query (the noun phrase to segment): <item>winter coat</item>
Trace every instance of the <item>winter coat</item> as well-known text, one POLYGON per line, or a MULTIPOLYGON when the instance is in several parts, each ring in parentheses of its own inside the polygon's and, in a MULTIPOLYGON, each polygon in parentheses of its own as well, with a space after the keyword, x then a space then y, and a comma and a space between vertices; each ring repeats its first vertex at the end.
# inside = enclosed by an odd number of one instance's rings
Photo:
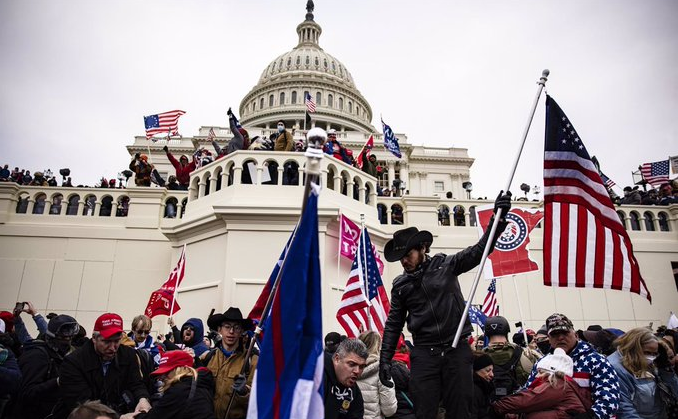
POLYGON ((208 370, 201 368, 198 372, 198 376, 193 395, 191 397, 191 391, 193 384, 193 377, 189 376, 183 377, 179 382, 175 383, 163 393, 162 397, 154 403, 152 409, 148 412, 137 415, 134 419, 216 419, 214 408, 214 380, 212 375, 208 370))
MULTIPOLYGON (((529 350, 521 349, 521 354, 515 366, 512 377, 517 385, 513 388, 516 390, 525 384, 530 374, 535 363, 539 358, 537 354, 529 350)), ((495 375, 498 366, 503 366, 510 369, 511 365, 507 365, 511 360, 518 346, 509 342, 504 343, 495 343, 483 349, 483 352, 490 356, 495 367, 495 375)))
POLYGON ((494 395, 494 386, 492 382, 488 382, 476 374, 474 372, 473 380, 474 384, 473 401, 471 408, 471 419, 489 419, 494 417, 491 407, 490 402, 491 397, 494 395))
MULTIPOLYGON (((490 227, 477 243, 453 255, 437 254, 423 263, 421 269, 411 274, 405 273, 397 277, 393 283, 391 298, 391 308, 383 331, 382 359, 392 360, 403 326, 406 321, 415 346, 434 346, 451 345, 454 336, 465 306, 465 300, 459 284, 458 275, 475 268, 480 262, 484 248, 489 238, 490 227)), ((469 319, 467 318, 462 331, 462 336, 470 335, 473 330, 469 319)), ((493 243, 502 233, 508 223, 502 221, 498 226, 493 243)))
POLYGON ((188 186, 189 184, 190 175, 196 168, 195 162, 193 159, 189 159, 189 162, 186 166, 182 166, 180 162, 173 156, 171 152, 167 151, 166 153, 169 160, 175 169, 176 173, 176 178, 178 183, 183 186, 188 186))
POLYGON ((534 381, 532 386, 526 390, 502 398, 492 404, 494 411, 501 415, 509 413, 524 414, 524 419, 569 419, 576 414, 586 412, 591 406, 589 390, 580 388, 573 379, 557 380, 555 387, 540 378, 534 381))
POLYGON ((21 371, 13 352, 0 344, 0 398, 9 395, 13 395, 17 393, 22 377, 21 371))
POLYGON ((362 153, 362 160, 363 164, 362 168, 363 172, 364 172, 376 178, 378 176, 376 160, 373 162, 368 158, 366 149, 362 153))
MULTIPOLYGON (((231 397, 235 377, 240 373, 245 360, 245 354, 243 345, 240 345, 238 349, 230 356, 227 358, 222 351, 220 347, 212 349, 204 358, 207 367, 213 375, 216 383, 215 398, 215 412, 218 418, 223 418, 226 412, 229 401, 231 397)), ((249 393, 246 397, 236 395, 228 419, 238 419, 246 417, 247 409, 249 398, 249 393)), ((254 374, 258 360, 258 356, 254 355, 252 357, 247 380, 247 384, 251 387, 254 374)))
POLYGON ((34 340, 26 343, 23 348, 24 352, 19 359, 19 365, 23 374, 17 406, 17 417, 29 419, 42 419, 50 413, 58 401, 59 389, 57 382, 59 371, 64 359, 61 355, 51 348, 43 340, 34 340))
MULTIPOLYGON (((23 320, 21 316, 15 317, 14 326, 14 330, 17 336, 20 343, 24 344, 34 339, 29 333, 23 320)), ((47 329, 47 322, 43 316, 39 313, 32 317, 39 332, 38 338, 46 333, 47 329)))
POLYGON ((151 175, 153 168, 149 163, 145 162, 140 159, 133 159, 129 165, 129 169, 135 173, 135 186, 150 186, 151 182, 151 175))
MULTIPOLYGON (((580 387, 590 390, 591 398, 593 403, 591 409, 599 419, 608 419, 615 415, 619 404, 619 380, 617 375, 605 356, 600 354, 588 343, 580 340, 568 355, 573 360, 574 366, 574 379, 580 387)), ((537 374, 537 363, 535 365, 525 387, 529 387, 535 379, 537 374)))
POLYGON ((135 349, 120 344, 114 359, 110 362, 106 375, 104 375, 102 361, 95 351, 93 342, 89 341, 80 348, 66 356, 60 370, 59 386, 60 398, 55 409, 55 419, 66 418, 76 405, 87 400, 99 400, 103 403, 122 413, 132 410, 141 398, 149 399, 149 393, 142 379, 139 362, 135 349), (131 406, 124 401, 123 393, 128 395, 131 406))
POLYGON ((293 138, 291 133, 286 130, 276 136, 275 142, 274 151, 292 151, 294 148, 294 143, 293 138))
MULTIPOLYGON (((649 373, 647 377, 637 378, 624 367, 622 363, 622 356, 618 350, 607 358, 619 377, 620 391, 620 398, 619 409, 617 412, 617 419, 666 418, 666 407, 659 396, 659 390, 657 387, 657 378, 653 375, 649 373)), ((674 396, 678 396, 677 392, 678 384, 675 374, 673 374, 668 385, 673 388, 674 396)))
POLYGON ((391 371, 393 382, 394 380, 397 402, 397 412, 391 417, 395 419, 414 419, 415 417, 414 413, 413 400, 409 390, 410 372, 405 363, 396 361, 397 353, 393 360, 391 371))
MULTIPOLYGON (((202 320, 195 318, 190 318, 182 325, 182 329, 188 325, 193 326, 194 332, 192 340, 185 345, 193 349, 196 358, 201 357, 203 353, 208 352, 210 348, 203 342, 204 334, 204 326, 202 320)), ((173 330, 175 337, 175 344, 183 344, 181 333, 181 330, 173 330)))
POLYGON ((364 407, 363 398, 359 387, 357 383, 353 386, 349 388, 345 387, 338 382, 334 369, 333 360, 332 356, 325 354, 324 365, 323 385, 325 414, 325 419, 363 419, 364 413, 364 407))
POLYGON ((367 365, 364 370, 357 383, 363 397, 364 411, 364 419, 376 419, 393 416, 397 409, 397 401, 394 387, 388 387, 383 385, 379 378, 379 359, 377 354, 370 354, 367 359, 367 365))

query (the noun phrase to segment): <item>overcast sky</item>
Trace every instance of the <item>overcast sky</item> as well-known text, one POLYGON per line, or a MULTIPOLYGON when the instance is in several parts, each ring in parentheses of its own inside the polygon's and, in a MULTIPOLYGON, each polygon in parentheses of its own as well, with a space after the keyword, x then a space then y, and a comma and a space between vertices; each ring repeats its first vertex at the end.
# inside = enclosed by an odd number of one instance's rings
MULTIPOLYGON (((674 0, 471 1, 315 0, 315 20, 324 28, 319 45, 346 65, 360 90, 372 107, 375 127, 379 127, 379 114, 398 133, 405 133, 414 145, 465 147, 476 160, 471 170, 475 196, 495 195, 507 180, 542 69, 552 70, 546 88, 570 118, 590 153, 599 157, 603 171, 621 187, 632 182, 631 173, 641 163, 662 160, 678 152, 678 3, 674 0)), ((304 19, 306 0, 176 1, 0 0, 0 134, 3 163, 33 170, 71 168, 75 182, 93 185, 101 176, 112 177, 130 162, 125 146, 144 133, 142 116, 178 108, 187 112, 179 122, 183 136, 194 136, 202 124, 227 126, 225 112, 229 106, 237 109, 243 96, 257 83, 263 69, 277 56, 293 48, 297 42, 296 25, 304 19)), ((544 109, 542 97, 512 188, 517 194, 521 183, 542 184, 544 109)))

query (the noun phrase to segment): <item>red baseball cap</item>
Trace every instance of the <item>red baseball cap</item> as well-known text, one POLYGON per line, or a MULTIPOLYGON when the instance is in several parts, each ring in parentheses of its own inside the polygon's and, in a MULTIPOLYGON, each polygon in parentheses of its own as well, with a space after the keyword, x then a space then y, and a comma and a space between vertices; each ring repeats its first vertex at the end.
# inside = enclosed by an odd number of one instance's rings
POLYGON ((159 365, 157 369, 150 374, 153 375, 161 375, 165 374, 174 369, 181 366, 186 367, 192 367, 194 363, 193 357, 188 353, 184 351, 180 350, 175 350, 171 351, 165 352, 159 361, 159 365))
POLYGON ((118 314, 112 313, 105 313, 97 318, 95 322, 94 328, 94 332, 98 332, 104 339, 108 339, 113 336, 119 333, 123 332, 123 323, 122 319, 118 314))

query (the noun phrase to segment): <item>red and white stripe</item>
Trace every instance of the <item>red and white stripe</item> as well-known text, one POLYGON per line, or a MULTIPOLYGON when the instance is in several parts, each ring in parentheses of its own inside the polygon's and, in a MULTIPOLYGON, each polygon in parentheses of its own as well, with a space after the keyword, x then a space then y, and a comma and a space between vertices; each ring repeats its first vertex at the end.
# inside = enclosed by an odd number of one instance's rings
POLYGON ((159 121, 159 127, 150 128, 146 130, 146 134, 147 138, 150 138, 156 134, 172 134, 174 135, 178 134, 178 123, 179 117, 185 114, 185 111, 177 110, 171 111, 157 114, 159 121))
POLYGON ((598 288, 625 290, 639 294, 651 301, 651 296, 640 274, 638 264, 633 254, 632 244, 614 208, 597 170, 591 161, 568 151, 547 151, 545 155, 544 174, 545 223, 544 228, 544 284, 563 287, 598 288))

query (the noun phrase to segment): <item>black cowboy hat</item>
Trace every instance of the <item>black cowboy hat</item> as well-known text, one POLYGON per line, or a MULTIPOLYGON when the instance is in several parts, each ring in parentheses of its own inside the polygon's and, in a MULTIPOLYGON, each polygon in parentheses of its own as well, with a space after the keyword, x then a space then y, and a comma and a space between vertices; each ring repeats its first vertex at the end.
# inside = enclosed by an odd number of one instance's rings
POLYGON ((432 234, 428 231, 424 230, 420 231, 415 227, 408 228, 396 231, 393 235, 393 239, 389 240, 386 244, 384 250, 384 255, 387 261, 392 262, 398 261, 408 253, 412 249, 423 243, 431 244, 433 240, 432 234))
POLYGON ((251 319, 244 318, 239 308, 231 307, 223 313, 217 314, 210 316, 207 321, 208 327, 212 330, 217 330, 222 323, 230 321, 231 322, 239 322, 245 331, 252 330, 254 325, 251 319))

